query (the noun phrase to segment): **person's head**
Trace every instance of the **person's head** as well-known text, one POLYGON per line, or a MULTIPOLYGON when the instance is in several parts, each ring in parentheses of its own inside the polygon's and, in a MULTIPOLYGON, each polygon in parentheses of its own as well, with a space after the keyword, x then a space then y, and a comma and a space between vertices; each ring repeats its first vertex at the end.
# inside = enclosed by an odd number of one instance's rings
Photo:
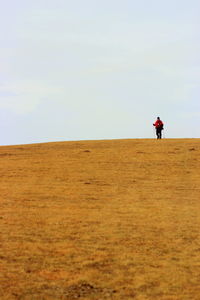
POLYGON ((160 117, 157 117, 157 120, 160 120, 160 117))

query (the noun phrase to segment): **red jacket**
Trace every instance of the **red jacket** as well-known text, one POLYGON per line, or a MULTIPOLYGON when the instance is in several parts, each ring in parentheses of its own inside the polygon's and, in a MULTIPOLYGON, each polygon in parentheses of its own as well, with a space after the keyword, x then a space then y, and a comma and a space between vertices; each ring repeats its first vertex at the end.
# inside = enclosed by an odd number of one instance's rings
POLYGON ((153 125, 157 128, 163 128, 163 124, 164 125, 162 121, 160 120, 156 120, 156 121, 153 125))

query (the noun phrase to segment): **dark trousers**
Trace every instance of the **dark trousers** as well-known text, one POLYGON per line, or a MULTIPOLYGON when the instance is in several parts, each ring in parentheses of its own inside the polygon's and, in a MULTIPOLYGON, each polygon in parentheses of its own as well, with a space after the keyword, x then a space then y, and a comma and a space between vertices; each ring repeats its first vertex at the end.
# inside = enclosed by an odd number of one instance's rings
POLYGON ((160 128, 156 128, 156 131, 157 139, 161 139, 162 137, 162 129, 160 128))

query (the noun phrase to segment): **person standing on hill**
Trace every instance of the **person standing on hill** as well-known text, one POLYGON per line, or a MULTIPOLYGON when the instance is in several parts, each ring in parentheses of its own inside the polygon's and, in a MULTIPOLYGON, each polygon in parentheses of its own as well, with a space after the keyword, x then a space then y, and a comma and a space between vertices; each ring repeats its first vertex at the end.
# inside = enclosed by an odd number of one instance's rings
POLYGON ((162 131, 164 128, 163 129, 164 124, 160 119, 160 117, 157 117, 157 119, 155 123, 153 123, 153 127, 154 125, 156 130, 157 139, 161 139, 162 137, 162 131))

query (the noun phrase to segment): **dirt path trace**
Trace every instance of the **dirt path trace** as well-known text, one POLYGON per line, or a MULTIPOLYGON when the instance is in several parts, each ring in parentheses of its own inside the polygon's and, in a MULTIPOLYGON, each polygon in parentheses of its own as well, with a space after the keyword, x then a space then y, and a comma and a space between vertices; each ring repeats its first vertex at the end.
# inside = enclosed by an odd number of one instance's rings
POLYGON ((109 299, 200 300, 200 139, 123 140, 66 142, 0 147, 0 299, 5 300, 84 299, 100 300, 109 299))

